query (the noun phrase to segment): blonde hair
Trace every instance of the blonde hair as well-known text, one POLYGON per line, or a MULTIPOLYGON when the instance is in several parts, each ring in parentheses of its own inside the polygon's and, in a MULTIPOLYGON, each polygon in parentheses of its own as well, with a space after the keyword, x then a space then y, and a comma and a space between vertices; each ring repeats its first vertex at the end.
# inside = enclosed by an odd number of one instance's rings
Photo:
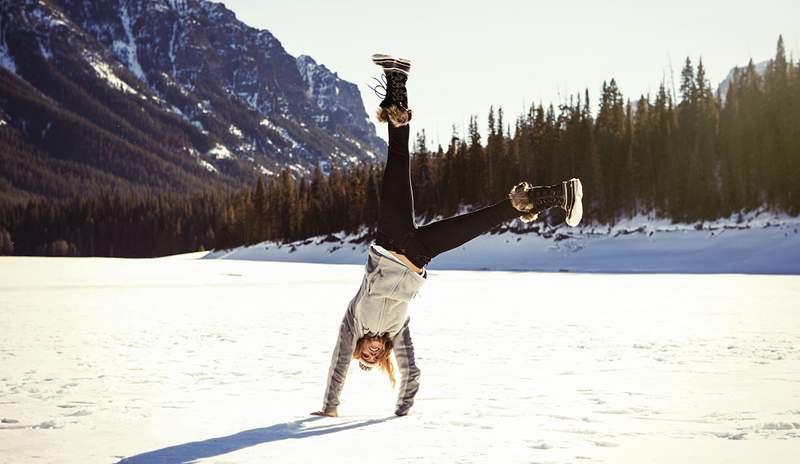
MULTIPOLYGON (((377 359, 376 362, 380 368, 382 370, 386 373, 393 387, 396 385, 396 381, 394 373, 394 367, 391 358, 391 354, 393 347, 392 341, 387 337, 389 336, 385 335, 380 337, 384 344, 384 350, 377 359)), ((364 344, 370 337, 361 337, 357 342, 352 355, 353 359, 362 360, 362 349, 364 344)))

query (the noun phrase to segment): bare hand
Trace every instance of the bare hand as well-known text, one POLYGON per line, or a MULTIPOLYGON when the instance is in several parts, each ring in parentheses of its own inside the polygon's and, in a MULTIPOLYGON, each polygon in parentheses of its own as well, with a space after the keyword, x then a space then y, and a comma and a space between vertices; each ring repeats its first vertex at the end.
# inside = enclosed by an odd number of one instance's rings
POLYGON ((337 413, 334 411, 329 412, 321 411, 315 411, 317 412, 312 412, 311 415, 319 416, 336 417, 337 417, 337 413))

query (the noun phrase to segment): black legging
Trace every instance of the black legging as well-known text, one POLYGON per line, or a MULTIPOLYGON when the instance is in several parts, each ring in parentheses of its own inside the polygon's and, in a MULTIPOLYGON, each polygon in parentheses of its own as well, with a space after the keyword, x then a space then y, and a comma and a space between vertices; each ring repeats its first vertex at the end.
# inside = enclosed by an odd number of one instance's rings
POLYGON ((508 198, 493 205, 465 214, 438 221, 419 227, 415 223, 410 171, 410 157, 408 147, 410 130, 409 126, 395 127, 388 121, 389 132, 388 157, 384 172, 382 188, 380 194, 380 210, 376 240, 376 244, 393 251, 403 254, 418 267, 423 267, 435 256, 459 246, 505 222, 518 217, 522 214, 513 207, 508 198))

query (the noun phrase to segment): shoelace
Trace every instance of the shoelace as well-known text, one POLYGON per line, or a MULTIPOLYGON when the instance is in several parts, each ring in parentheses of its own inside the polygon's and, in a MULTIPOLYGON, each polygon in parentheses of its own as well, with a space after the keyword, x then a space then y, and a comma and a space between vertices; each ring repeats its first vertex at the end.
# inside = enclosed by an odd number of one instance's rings
POLYGON ((407 93, 404 82, 401 82, 395 79, 388 83, 385 74, 381 74, 380 79, 373 77, 372 79, 378 83, 373 87, 368 84, 367 85, 379 98, 384 99, 391 95, 392 100, 399 106, 405 110, 403 102, 407 101, 407 93))
POLYGON ((380 79, 373 77, 371 78, 378 83, 374 88, 368 84, 367 85, 378 97, 382 99, 386 98, 387 91, 387 82, 384 74, 380 74, 380 79))

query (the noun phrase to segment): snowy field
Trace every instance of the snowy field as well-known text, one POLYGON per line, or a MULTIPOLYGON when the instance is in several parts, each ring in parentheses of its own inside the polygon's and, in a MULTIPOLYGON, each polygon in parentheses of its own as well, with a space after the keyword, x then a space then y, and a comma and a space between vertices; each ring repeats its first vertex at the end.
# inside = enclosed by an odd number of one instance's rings
POLYGON ((162 259, 0 258, 0 463, 301 463, 318 462, 553 463, 797 463, 800 448, 800 276, 535 273, 435 270, 410 310, 422 386, 409 417, 393 417, 394 394, 384 376, 351 368, 338 418, 310 417, 308 413, 319 408, 339 321, 362 276, 362 266, 202 259, 190 255, 162 259))

